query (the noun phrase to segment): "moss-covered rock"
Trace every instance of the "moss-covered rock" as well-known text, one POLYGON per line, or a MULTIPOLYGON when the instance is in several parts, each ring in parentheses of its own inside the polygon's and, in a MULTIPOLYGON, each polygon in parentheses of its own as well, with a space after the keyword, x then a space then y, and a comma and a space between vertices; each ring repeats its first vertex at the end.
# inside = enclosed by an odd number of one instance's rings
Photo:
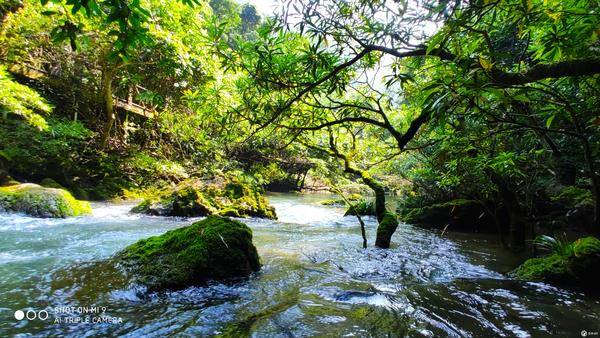
POLYGON ((482 231, 484 232, 497 230, 492 219, 485 211, 484 207, 477 201, 465 199, 455 199, 446 202, 420 207, 401 207, 397 210, 400 220, 406 223, 435 228, 441 228, 450 225, 450 229, 455 230, 482 231))
POLYGON ((166 194, 161 195, 157 198, 150 198, 146 199, 132 209, 132 212, 138 213, 142 213, 159 216, 205 216, 217 212, 204 197, 203 193, 198 189, 192 186, 187 186, 183 185, 176 188, 166 194))
POLYGON ((329 206, 344 206, 347 204, 346 201, 347 200, 351 202, 357 202, 361 200, 362 196, 359 194, 350 194, 350 195, 346 197, 346 200, 342 198, 328 199, 320 201, 319 200, 319 204, 329 206))
POLYGON ((541 281, 564 285, 577 285, 590 286, 597 285, 600 275, 600 240, 594 237, 585 237, 571 243, 572 250, 568 250, 568 254, 552 253, 546 256, 529 259, 511 273, 511 275, 517 278, 526 280, 541 281))
POLYGON ((212 215, 216 214, 234 217, 257 217, 275 219, 276 217, 274 208, 270 205, 258 187, 234 177, 218 178, 210 181, 196 180, 188 180, 169 190, 160 193, 154 197, 148 198, 132 209, 132 212, 163 216, 183 216, 187 217, 212 215))
POLYGON ((345 206, 346 204, 346 202, 342 199, 325 199, 327 200, 322 200, 318 202, 320 205, 331 206, 345 206))
POLYGON ((76 200, 68 191, 62 189, 50 188, 46 188, 39 185, 29 183, 2 187, 0 187, 0 210, 24 213, 36 217, 57 218, 90 214, 92 210, 89 202, 76 200))
POLYGON ((374 201, 370 200, 361 199, 352 206, 350 206, 344 215, 345 216, 352 215, 371 216, 375 216, 376 214, 374 201))
POLYGON ((133 275, 136 281, 147 286, 152 290, 171 289, 177 289, 200 284, 208 280, 247 276, 253 272, 260 270, 259 256, 252 242, 252 230, 241 222, 217 216, 210 216, 189 226, 169 231, 162 235, 141 240, 127 247, 116 256, 117 262, 133 275))

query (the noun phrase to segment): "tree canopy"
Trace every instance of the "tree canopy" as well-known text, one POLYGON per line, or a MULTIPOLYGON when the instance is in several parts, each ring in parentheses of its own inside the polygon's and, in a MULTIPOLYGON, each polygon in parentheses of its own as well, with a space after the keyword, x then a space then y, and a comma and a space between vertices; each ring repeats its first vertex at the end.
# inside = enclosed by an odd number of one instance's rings
MULTIPOLYGON (((357 179, 374 189, 396 190, 404 197, 400 206, 406 210, 456 199, 476 200, 489 215, 507 214, 506 220, 495 218, 499 226, 506 222, 514 245, 522 245, 527 224, 543 221, 548 202, 558 194, 551 186, 570 187, 593 199, 593 224, 600 225, 598 155, 600 47, 598 1, 582 0, 439 1, 287 0, 273 16, 261 17, 253 6, 225 0, 171 2, 115 0, 26 1, 2 3, 1 59, 8 71, 29 76, 35 72, 44 92, 58 96, 60 114, 84 121, 95 133, 101 150, 107 152, 134 145, 152 149, 168 158, 206 166, 205 171, 239 169, 250 172, 265 184, 292 176, 299 183, 299 173, 310 169, 318 176, 357 179), (138 115, 122 114, 123 110, 136 108, 138 115)), ((5 92, 1 106, 39 126, 51 107, 29 92, 17 103, 5 92)))

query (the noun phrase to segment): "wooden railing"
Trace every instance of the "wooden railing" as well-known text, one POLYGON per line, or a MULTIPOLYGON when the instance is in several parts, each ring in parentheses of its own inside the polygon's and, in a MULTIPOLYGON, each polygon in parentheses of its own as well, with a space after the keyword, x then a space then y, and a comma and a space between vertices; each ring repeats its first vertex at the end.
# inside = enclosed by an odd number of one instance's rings
MULTIPOLYGON (((153 118, 156 110, 155 107, 148 107, 142 104, 134 102, 133 97, 138 94, 140 90, 146 90, 145 88, 136 85, 134 88, 130 88, 128 98, 124 99, 113 95, 115 102, 115 106, 128 112, 148 118, 153 118)), ((54 77, 56 76, 42 69, 34 67, 30 65, 22 65, 20 66, 14 66, 10 68, 11 72, 19 74, 30 79, 37 80, 43 77, 54 77)))
POLYGON ((115 106, 128 112, 136 114, 148 118, 152 118, 154 115, 154 109, 149 109, 142 105, 137 104, 131 101, 122 99, 115 96, 116 103, 115 101, 115 106))

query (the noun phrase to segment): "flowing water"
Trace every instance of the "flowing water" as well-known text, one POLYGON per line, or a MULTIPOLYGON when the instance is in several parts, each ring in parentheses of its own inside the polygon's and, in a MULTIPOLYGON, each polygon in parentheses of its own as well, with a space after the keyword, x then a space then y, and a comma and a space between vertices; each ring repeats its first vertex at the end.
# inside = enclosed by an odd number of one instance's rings
MULTIPOLYGON (((454 336, 490 337, 495 336, 538 336, 555 335, 577 337, 585 330, 589 337, 600 331, 600 302, 597 297, 560 289, 544 284, 515 281, 501 274, 514 266, 515 260, 498 248, 494 240, 468 235, 443 238, 433 232, 402 224, 393 238, 393 246, 390 250, 362 249, 358 223, 354 217, 343 217, 343 209, 322 206, 317 203, 323 195, 270 195, 279 217, 278 221, 251 219, 243 220, 254 230, 254 242, 262 259, 263 270, 247 279, 218 283, 172 292, 149 294, 139 287, 123 283, 104 261, 118 251, 137 240, 189 224, 196 219, 153 217, 128 214, 131 204, 94 204, 94 215, 89 217, 50 220, 5 214, 0 214, 0 336, 170 336, 209 336, 221 333, 233 336, 277 337, 454 336), (43 318, 15 320, 15 310, 22 310, 31 318, 35 315, 43 318)), ((371 246, 375 236, 375 220, 367 218, 367 233, 371 246)))

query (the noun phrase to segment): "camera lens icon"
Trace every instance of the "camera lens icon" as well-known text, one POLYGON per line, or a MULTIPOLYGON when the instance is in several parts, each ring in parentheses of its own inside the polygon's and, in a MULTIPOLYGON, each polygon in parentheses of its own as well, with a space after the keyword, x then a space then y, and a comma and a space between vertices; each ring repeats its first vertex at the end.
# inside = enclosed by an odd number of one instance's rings
POLYGON ((33 320, 38 319, 43 321, 47 319, 48 319, 49 315, 47 311, 45 310, 36 311, 32 310, 27 310, 29 311, 25 312, 21 310, 17 310, 16 312, 15 310, 14 316, 16 320, 22 320, 26 318, 28 320, 33 320))
POLYGON ((17 310, 16 312, 15 310, 14 316, 16 320, 21 320, 25 318, 25 313, 21 310, 17 310))

